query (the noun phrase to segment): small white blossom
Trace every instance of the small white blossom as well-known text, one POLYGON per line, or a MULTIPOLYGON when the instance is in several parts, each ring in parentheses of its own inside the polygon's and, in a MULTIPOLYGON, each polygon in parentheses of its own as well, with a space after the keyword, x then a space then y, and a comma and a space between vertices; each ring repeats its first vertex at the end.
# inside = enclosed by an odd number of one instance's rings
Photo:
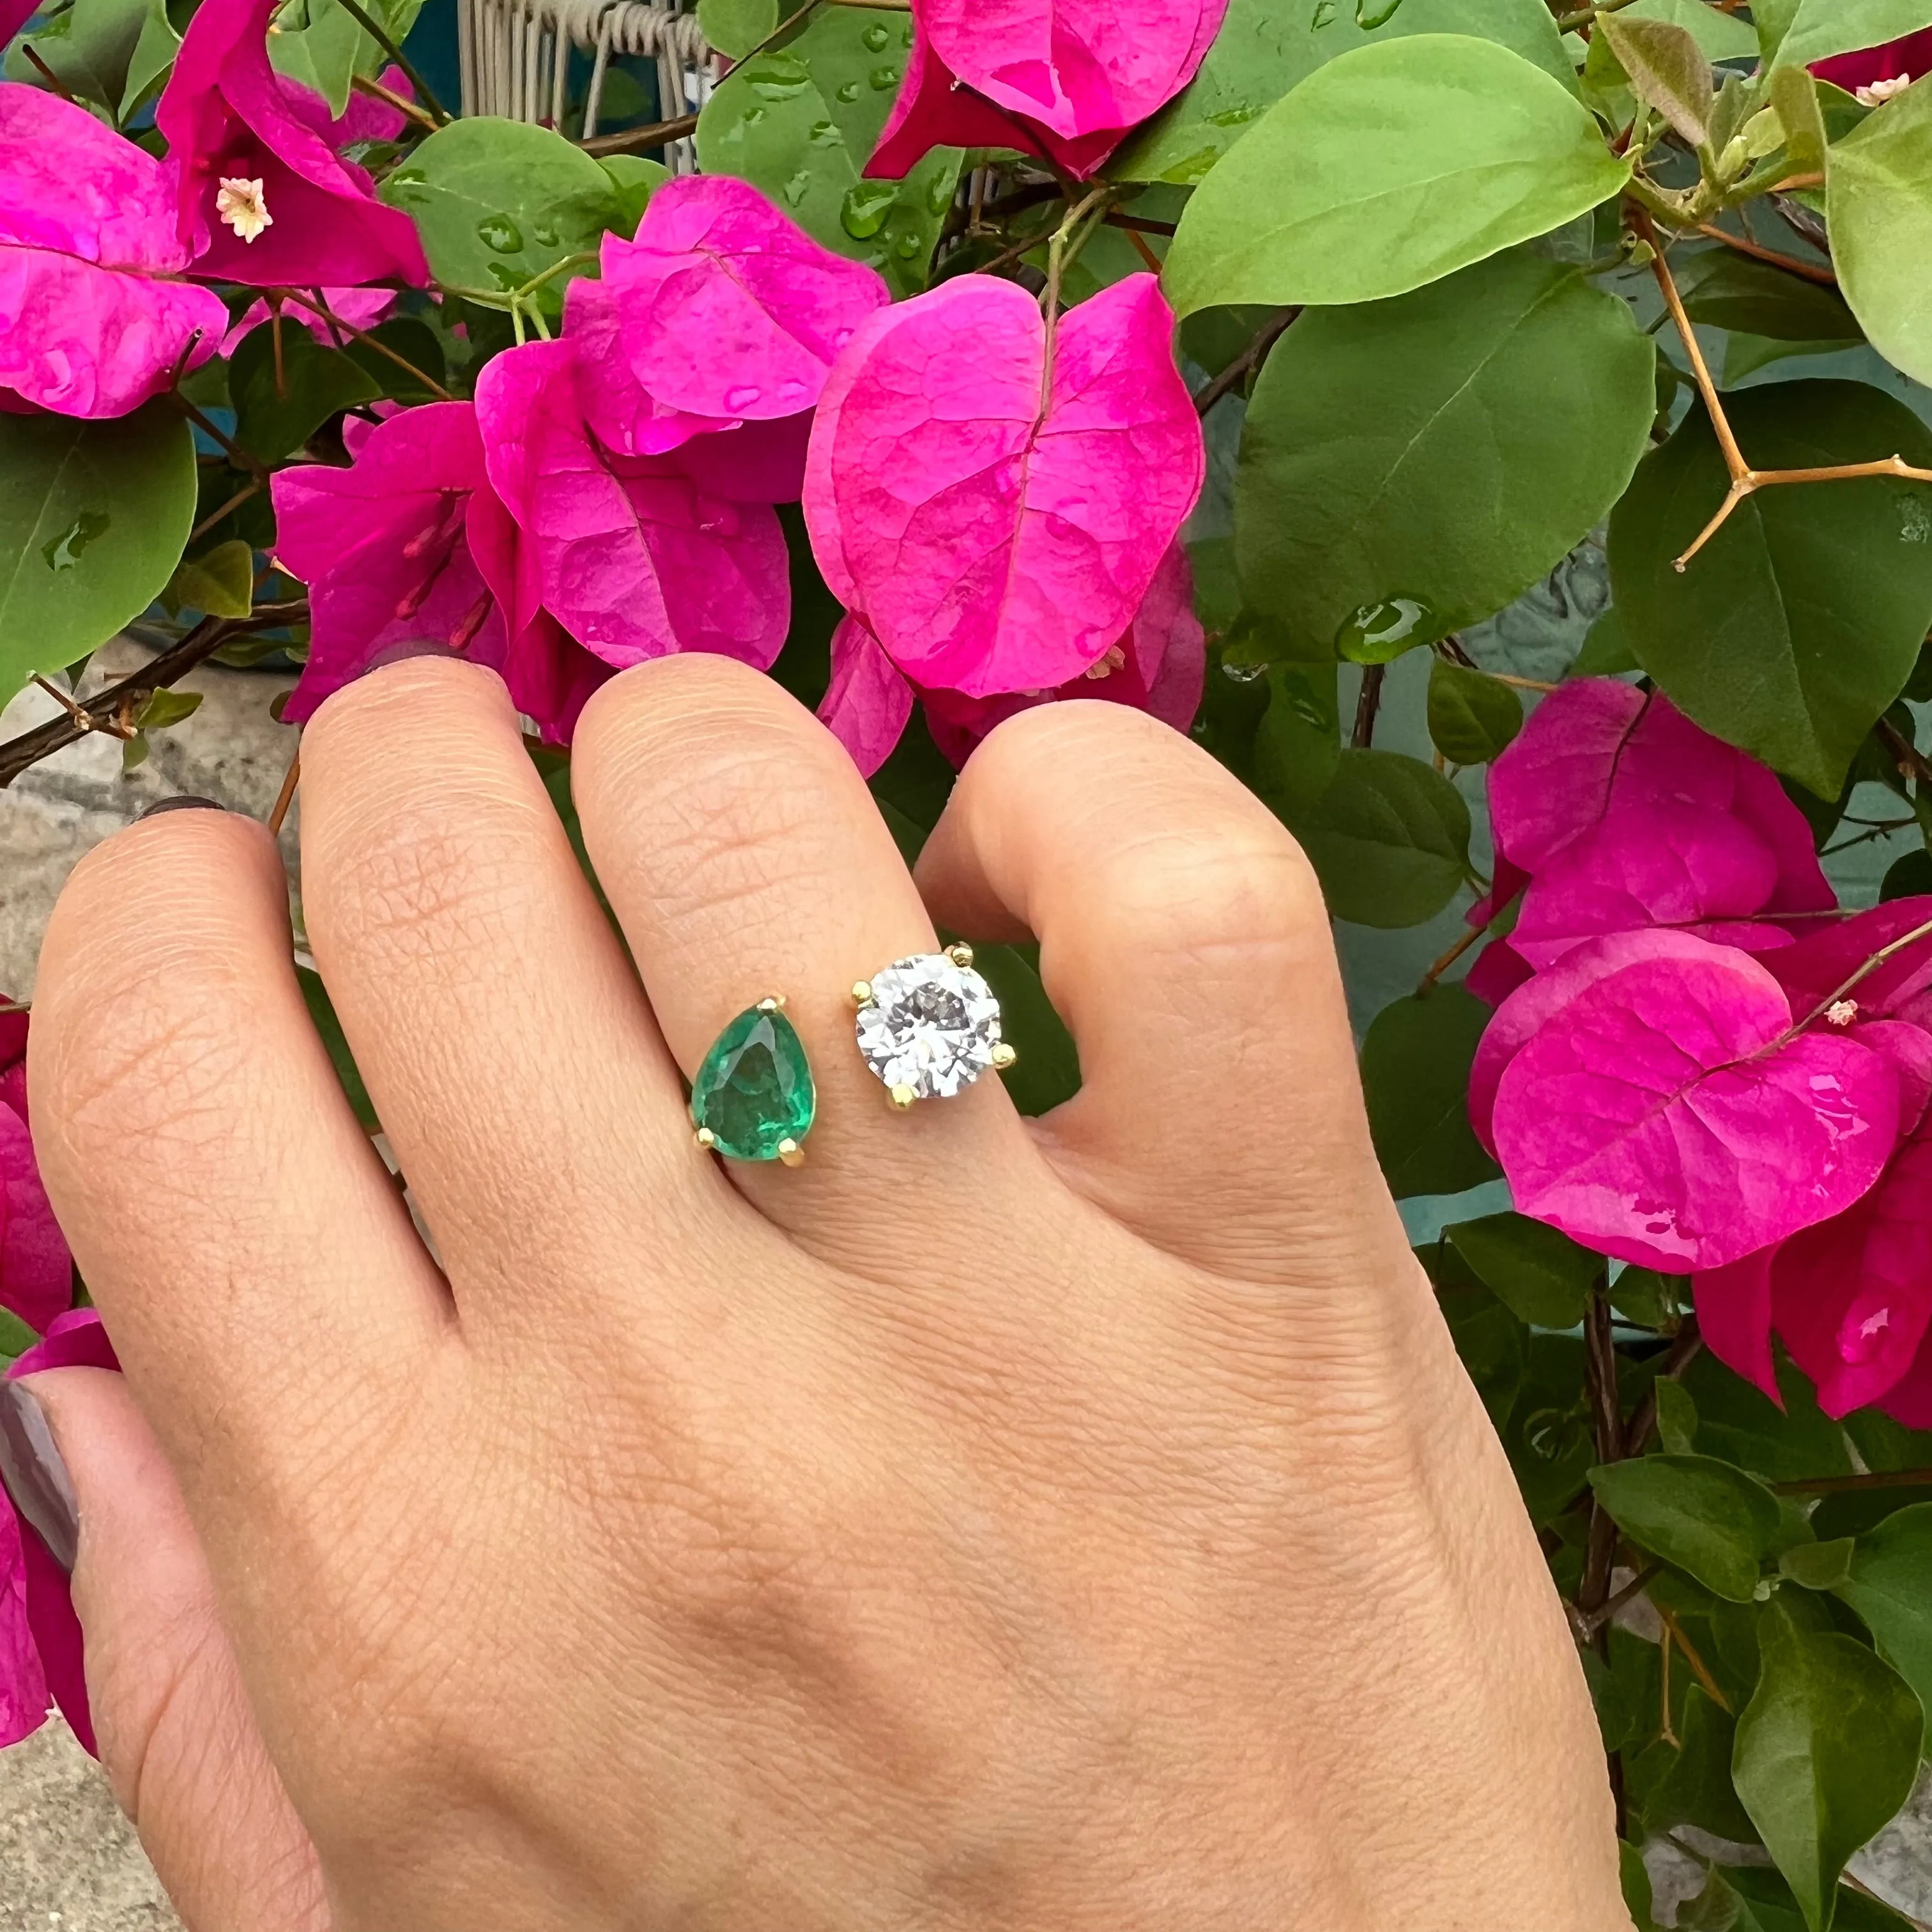
POLYGON ((1828 1008, 1826 1017, 1832 1024, 1841 1027, 1849 1024, 1856 1018, 1858 1010, 1858 1003, 1853 1000, 1847 998, 1838 1000, 1828 1008))
POLYGON ((1103 680, 1124 667, 1126 662, 1125 652, 1120 646, 1116 645, 1110 647, 1096 662, 1086 668, 1082 675, 1088 680, 1103 680))
POLYGON ((1857 88, 1855 96, 1862 105, 1874 109, 1905 91, 1912 83, 1911 76, 1902 75, 1878 80, 1857 88))
POLYGON ((224 177, 219 179, 216 205, 216 213, 222 223, 230 226, 244 243, 250 243, 272 224, 273 219, 266 209, 262 180, 224 177))

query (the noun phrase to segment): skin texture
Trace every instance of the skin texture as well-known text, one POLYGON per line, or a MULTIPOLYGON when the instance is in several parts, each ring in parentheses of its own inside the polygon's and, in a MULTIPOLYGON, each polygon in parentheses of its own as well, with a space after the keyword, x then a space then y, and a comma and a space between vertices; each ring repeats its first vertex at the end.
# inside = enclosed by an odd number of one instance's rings
POLYGON ((1118 704, 1064 703, 1011 718, 976 752, 913 880, 842 748, 772 682, 723 659, 680 656, 626 671, 590 700, 574 772, 586 837, 631 957, 576 869, 493 674, 436 658, 392 664, 330 698, 304 734, 302 830, 308 932, 444 1271, 334 1086, 290 968, 281 869, 260 826, 214 812, 171 813, 121 833, 76 870, 42 955, 28 1078, 46 1183, 128 1370, 36 1377, 82 1504, 77 1589, 104 1752, 118 1790, 194 1932, 1150 1932, 1177 1927, 1627 1932, 1598 1732, 1575 1655, 1501 1450, 1460 1367, 1371 1156, 1333 947, 1310 869, 1274 818, 1180 735, 1118 704), (993 1079, 900 1118, 856 1056, 845 987, 933 939, 933 922, 988 940, 1032 932, 1086 1074, 1078 1098, 1030 1126, 993 1079), (726 1169, 693 1149, 679 1079, 736 1010, 782 989, 820 1082, 806 1166, 726 1169))

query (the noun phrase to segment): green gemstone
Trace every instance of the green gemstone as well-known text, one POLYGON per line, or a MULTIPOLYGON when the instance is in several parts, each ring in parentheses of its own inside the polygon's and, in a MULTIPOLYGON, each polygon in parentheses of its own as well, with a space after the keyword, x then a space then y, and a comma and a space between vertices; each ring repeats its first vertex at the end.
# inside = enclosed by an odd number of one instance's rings
POLYGON ((815 1089, 807 1056, 797 1034, 782 1011, 762 1006, 746 1010, 730 1022, 708 1052, 694 1081, 690 1110, 695 1126, 710 1133, 716 1151, 734 1160, 766 1162, 781 1157, 782 1143, 802 1143, 815 1117, 815 1089))

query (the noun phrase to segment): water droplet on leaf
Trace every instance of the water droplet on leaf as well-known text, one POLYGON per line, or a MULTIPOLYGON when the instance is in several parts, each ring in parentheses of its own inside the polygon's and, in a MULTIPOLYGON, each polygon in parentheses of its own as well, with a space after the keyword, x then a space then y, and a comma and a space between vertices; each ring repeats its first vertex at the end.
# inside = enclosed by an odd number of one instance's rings
POLYGON ((750 90, 759 98, 770 101, 781 101, 794 98, 811 84, 810 72, 802 62, 788 55, 768 56, 749 81, 750 90))
POLYGON ((884 50, 890 41, 890 32, 884 24, 876 23, 866 28, 862 36, 864 46, 870 51, 878 52, 884 50))
POLYGON ((507 254, 521 251, 524 240, 517 224, 506 214, 499 214, 485 217, 477 226, 477 235, 485 247, 496 253, 507 254))
POLYGON ((1902 493, 1896 500, 1900 542, 1922 545, 1932 541, 1932 509, 1924 495, 1917 490, 1902 493))
POLYGON ((844 137, 836 124, 830 120, 820 120, 813 124, 808 133, 808 140, 812 145, 824 147, 843 145, 844 137))
POLYGON ((1337 10, 1336 0, 1318 0, 1311 20, 1311 28, 1318 30, 1333 22, 1337 10))
POLYGON ((1397 597, 1360 607, 1342 624, 1334 639, 1339 654, 1347 661, 1364 664, 1386 664, 1411 649, 1431 643, 1443 634, 1437 612, 1425 602, 1412 598, 1397 597))
POLYGON ((869 85, 874 91, 882 92, 892 90, 898 86, 902 70, 898 67, 881 67, 872 70, 868 76, 869 85))
POLYGON ((67 530, 43 546, 41 554, 48 568, 56 572, 75 568, 82 550, 109 530, 112 518, 104 513, 82 512, 67 530))
POLYGON ((405 168, 394 171, 388 178, 388 184, 392 188, 407 188, 424 185, 428 176, 420 169, 405 168))
POLYGON ((1402 0, 1357 0, 1356 19, 1358 26, 1366 30, 1372 30, 1387 24, 1394 16, 1402 3, 1402 0))
POLYGON ((868 239, 877 235, 884 225, 898 192, 897 183, 862 179, 847 191, 841 210, 841 226, 854 239, 868 239))
POLYGON ((929 212, 934 215, 943 215, 952 204, 956 192, 952 182, 946 173, 943 172, 934 176, 928 188, 927 204, 929 212))
POLYGON ((538 246, 550 247, 556 245, 561 240, 560 232, 554 223, 546 220, 538 221, 533 228, 534 238, 538 246))
POLYGON ((728 410, 734 412, 749 408, 758 402, 762 396, 762 390, 756 385, 740 385, 728 388, 724 400, 728 410))
POLYGON ((858 99, 862 90, 859 82, 854 81, 842 84, 836 91, 836 99, 842 104, 850 104, 858 99))
POLYGON ((785 200, 789 205, 796 207, 805 199, 811 188, 812 178, 808 170, 800 170, 787 181, 782 191, 785 200))
POLYGON ((893 252, 900 260, 909 261, 917 258, 923 250, 920 238, 914 232, 902 235, 896 242, 893 252))
POLYGON ((1258 663, 1225 663, 1222 666, 1223 674, 1232 681, 1244 684, 1256 682, 1265 675, 1267 666, 1258 663))

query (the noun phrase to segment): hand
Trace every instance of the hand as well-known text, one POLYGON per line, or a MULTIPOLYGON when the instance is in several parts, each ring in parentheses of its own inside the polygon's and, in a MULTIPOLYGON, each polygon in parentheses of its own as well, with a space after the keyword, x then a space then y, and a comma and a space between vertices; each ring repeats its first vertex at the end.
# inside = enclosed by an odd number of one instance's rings
POLYGON ((585 838, 631 957, 582 878, 494 676, 452 661, 394 664, 331 699, 303 740, 303 895, 313 947, 441 1266, 334 1083, 291 970, 282 868, 261 826, 216 811, 176 812, 130 828, 77 869, 45 943, 30 1096, 47 1184, 128 1370, 34 1378, 80 1498, 79 1602, 106 1763, 186 1921, 200 1932, 1171 1932, 1174 1927, 1626 1932, 1601 1748, 1576 1656, 1501 1450, 1460 1368, 1371 1156, 1331 941, 1310 868, 1273 817, 1194 746, 1124 706, 1058 704, 1006 723, 974 758, 912 879, 844 753, 772 682, 720 659, 683 656, 626 672, 592 701, 574 760, 585 838), (1084 1087, 1030 1126, 992 1078, 900 1117, 855 1052, 847 988, 882 963, 934 944, 933 921, 981 939, 1040 936, 1046 987, 1078 1039, 1084 1087), (787 993, 821 1095, 804 1168, 722 1166, 693 1148, 680 1084, 731 1016, 772 991, 787 993))

